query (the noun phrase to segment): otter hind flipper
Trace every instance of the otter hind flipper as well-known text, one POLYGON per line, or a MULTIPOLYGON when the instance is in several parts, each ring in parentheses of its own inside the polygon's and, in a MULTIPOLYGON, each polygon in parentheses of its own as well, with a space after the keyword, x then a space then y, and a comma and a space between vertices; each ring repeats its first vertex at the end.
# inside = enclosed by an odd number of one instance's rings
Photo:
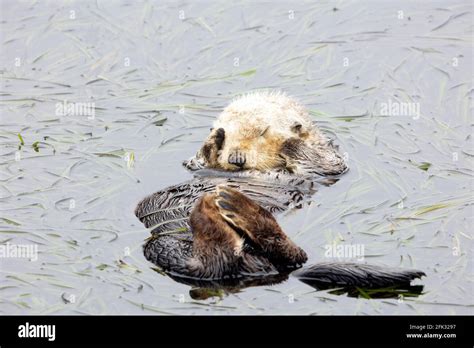
POLYGON ((409 285, 412 280, 426 276, 424 272, 416 270, 385 267, 373 265, 344 262, 337 262, 331 263, 327 262, 305 267, 291 274, 302 281, 316 288, 321 289, 331 288, 339 286, 344 287, 381 288, 395 286, 404 286, 409 285))

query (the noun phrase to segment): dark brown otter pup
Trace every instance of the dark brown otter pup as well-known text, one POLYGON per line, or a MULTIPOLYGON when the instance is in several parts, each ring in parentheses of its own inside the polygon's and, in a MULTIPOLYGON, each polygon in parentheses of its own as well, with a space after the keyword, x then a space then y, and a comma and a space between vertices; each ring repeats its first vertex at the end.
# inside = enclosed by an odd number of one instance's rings
POLYGON ((190 223, 193 233, 193 245, 192 258, 187 262, 190 275, 199 278, 214 279, 249 274, 268 273, 277 272, 282 269, 297 268, 307 261, 307 255, 302 249, 295 245, 281 229, 272 214, 239 192, 226 186, 221 185, 216 187, 216 192, 204 194, 198 201, 190 216, 190 223))

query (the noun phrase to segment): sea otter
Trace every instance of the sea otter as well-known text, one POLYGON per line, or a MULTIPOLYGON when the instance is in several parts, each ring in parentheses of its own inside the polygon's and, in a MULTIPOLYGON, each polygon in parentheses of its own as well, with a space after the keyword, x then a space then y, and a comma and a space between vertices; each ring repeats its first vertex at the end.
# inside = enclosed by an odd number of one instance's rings
POLYGON ((272 282, 284 280, 291 272, 305 282, 320 288, 331 286, 345 286, 384 287, 410 283, 412 279, 425 275, 419 271, 391 269, 354 263, 321 263, 294 271, 307 261, 306 253, 292 242, 279 226, 272 214, 301 206, 302 202, 313 194, 319 184, 328 185, 338 180, 325 179, 344 173, 347 169, 346 163, 336 147, 319 130, 311 121, 305 109, 294 100, 280 93, 259 92, 246 95, 232 102, 217 119, 210 134, 196 155, 184 163, 187 168, 194 171, 195 177, 190 181, 170 187, 146 197, 137 206, 135 214, 153 234, 144 245, 144 256, 175 279, 193 279, 200 282, 233 279, 260 279, 242 284, 262 284, 261 278, 272 282))

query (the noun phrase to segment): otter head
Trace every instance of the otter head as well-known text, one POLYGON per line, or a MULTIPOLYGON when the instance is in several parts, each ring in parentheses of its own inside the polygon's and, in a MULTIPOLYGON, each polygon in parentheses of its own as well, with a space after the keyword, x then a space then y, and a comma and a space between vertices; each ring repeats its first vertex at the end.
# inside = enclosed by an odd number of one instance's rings
POLYGON ((203 145, 194 157, 183 163, 189 170, 196 170, 204 168, 211 168, 229 171, 236 171, 253 169, 261 171, 268 171, 274 169, 285 169, 296 174, 307 174, 334 175, 343 173, 347 168, 344 160, 338 152, 337 147, 332 145, 311 123, 303 125, 298 122, 289 125, 287 129, 282 129, 281 125, 264 124, 260 121, 253 124, 244 124, 237 122, 226 123, 225 127, 218 127, 212 128, 210 133, 203 145))

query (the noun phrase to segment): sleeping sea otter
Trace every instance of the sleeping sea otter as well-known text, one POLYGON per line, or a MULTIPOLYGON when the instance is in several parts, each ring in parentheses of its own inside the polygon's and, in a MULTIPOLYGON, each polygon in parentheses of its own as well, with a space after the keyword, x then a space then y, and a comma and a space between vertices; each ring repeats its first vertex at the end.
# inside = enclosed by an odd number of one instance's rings
MULTIPOLYGON (((195 179, 152 194, 141 201, 134 212, 152 234, 144 246, 144 256, 174 278, 194 279, 200 282, 233 279, 257 279, 280 280, 307 261, 306 253, 292 242, 279 226, 271 214, 300 206, 302 201, 314 193, 318 184, 329 184, 335 181, 325 180, 322 176, 343 174, 347 169, 345 162, 335 146, 319 130, 311 121, 305 109, 298 103, 280 93, 253 93, 240 98, 229 105, 217 119, 210 134, 201 148, 194 157, 183 164, 189 169, 195 171, 195 179)), ((423 272, 418 271, 391 269, 354 263, 322 263, 292 272, 305 282, 316 284, 320 288, 331 286, 348 286, 381 287, 409 284, 412 279, 422 276, 423 272)))

